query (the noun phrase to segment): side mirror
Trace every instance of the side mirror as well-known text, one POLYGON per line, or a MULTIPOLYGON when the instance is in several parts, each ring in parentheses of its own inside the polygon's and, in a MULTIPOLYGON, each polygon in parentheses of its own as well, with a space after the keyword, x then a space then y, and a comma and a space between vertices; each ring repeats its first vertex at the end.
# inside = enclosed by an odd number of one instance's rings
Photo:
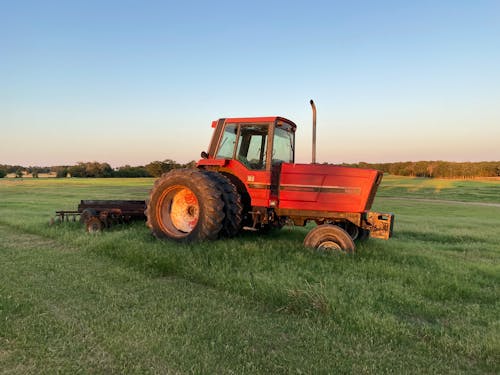
POLYGON ((208 156, 207 152, 203 151, 201 153, 201 158, 206 159, 208 159, 209 155, 208 156))

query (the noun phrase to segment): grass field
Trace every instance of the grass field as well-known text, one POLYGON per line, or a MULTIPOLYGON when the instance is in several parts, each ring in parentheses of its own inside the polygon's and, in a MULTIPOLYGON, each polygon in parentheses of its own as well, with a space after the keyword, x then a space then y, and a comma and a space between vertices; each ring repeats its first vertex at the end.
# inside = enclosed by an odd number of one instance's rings
POLYGON ((80 199, 145 199, 153 179, 0 179, 0 373, 199 373, 216 374, 295 373, 299 374, 334 373, 500 373, 500 182, 413 179, 386 177, 372 209, 396 213, 395 236, 388 241, 372 240, 359 244, 356 255, 320 255, 301 247, 306 228, 285 228, 262 237, 248 232, 239 238, 192 245, 156 241, 142 223, 118 227, 97 235, 86 234, 77 222, 53 226, 47 224, 55 209, 74 209, 80 199))

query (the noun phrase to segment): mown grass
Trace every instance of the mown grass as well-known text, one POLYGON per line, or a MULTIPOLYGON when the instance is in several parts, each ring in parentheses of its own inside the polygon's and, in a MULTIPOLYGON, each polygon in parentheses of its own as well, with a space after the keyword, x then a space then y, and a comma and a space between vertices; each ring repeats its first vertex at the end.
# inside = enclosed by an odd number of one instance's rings
POLYGON ((385 176, 384 181, 378 193, 378 197, 402 197, 414 199, 419 198, 441 200, 447 200, 469 202, 477 202, 496 203, 500 204, 500 180, 457 180, 445 179, 413 178, 390 176, 385 176))
POLYGON ((500 208, 473 204, 477 202, 497 202, 494 198, 500 183, 388 178, 383 184, 373 209, 396 212, 395 237, 388 241, 371 240, 359 245, 355 256, 321 255, 302 248, 305 228, 282 229, 265 237, 249 233, 235 239, 190 245, 156 241, 142 223, 113 229, 100 235, 88 236, 76 222, 50 227, 46 223, 55 209, 74 209, 79 199, 144 199, 153 180, 4 180, 0 182, 0 227, 2 258, 0 269, 0 367, 12 372, 61 372, 252 373, 498 373, 500 360, 499 287, 500 276, 498 235, 500 208), (407 198, 439 199, 435 203, 407 198), (467 205, 440 200, 469 201, 467 205), (475 198, 474 188, 482 192, 475 198))

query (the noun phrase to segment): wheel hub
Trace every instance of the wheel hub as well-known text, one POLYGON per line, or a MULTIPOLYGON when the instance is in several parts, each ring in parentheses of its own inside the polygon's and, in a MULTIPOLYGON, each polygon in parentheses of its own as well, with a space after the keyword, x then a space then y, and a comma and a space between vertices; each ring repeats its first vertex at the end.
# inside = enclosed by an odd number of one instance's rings
POLYGON ((337 251, 342 250, 341 246, 335 242, 333 241, 329 240, 323 242, 318 245, 317 250, 322 251, 337 251))
POLYGON ((195 228, 199 218, 199 204, 197 198, 191 190, 186 188, 182 188, 173 197, 170 209, 170 216, 172 224, 177 230, 188 233, 192 231, 195 228))

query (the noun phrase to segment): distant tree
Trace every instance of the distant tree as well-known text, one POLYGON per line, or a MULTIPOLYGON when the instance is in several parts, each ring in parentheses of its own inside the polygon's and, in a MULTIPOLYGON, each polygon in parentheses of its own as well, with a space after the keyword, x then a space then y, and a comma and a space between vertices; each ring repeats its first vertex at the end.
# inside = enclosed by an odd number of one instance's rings
POLYGON ((414 162, 413 172, 414 170, 414 175, 418 177, 428 177, 428 173, 427 170, 428 163, 424 161, 420 161, 415 163, 414 162))
POLYGON ((108 163, 90 162, 79 162, 77 165, 69 167, 68 171, 71 177, 94 177, 98 178, 105 177, 113 177, 113 170, 108 163))
POLYGON ((14 174, 19 170, 23 170, 24 168, 24 167, 17 165, 11 165, 7 166, 7 173, 14 173, 14 174))
POLYGON ((0 178, 4 178, 7 174, 7 171, 4 169, 0 169, 0 178))
POLYGON ((129 165, 124 165, 126 166, 119 167, 113 174, 114 177, 130 177, 128 178, 137 177, 151 177, 151 176, 144 166, 133 167, 129 165))
POLYGON ((22 169, 17 169, 15 172, 15 178, 21 178, 23 177, 23 173, 22 169))
POLYGON ((32 178, 39 178, 39 173, 38 169, 34 168, 33 170, 32 168, 31 175, 32 173, 32 178))
POLYGON ((111 166, 107 163, 100 163, 99 166, 99 171, 97 176, 95 177, 106 177, 104 178, 112 177, 113 175, 113 170, 111 166))
POLYGON ((162 175, 164 171, 164 167, 162 162, 160 161, 153 161, 145 166, 146 169, 150 175, 154 177, 158 177, 162 175))
POLYGON ((193 160, 187 163, 182 166, 184 168, 195 168, 196 166, 196 161, 193 160))
POLYGON ((63 166, 53 167, 52 171, 56 173, 56 178, 66 178, 68 175, 68 167, 63 166))
POLYGON ((85 177, 100 177, 101 171, 101 167, 100 163, 96 162, 88 162, 86 163, 82 163, 85 171, 84 173, 85 177))
POLYGON ((403 176, 414 176, 414 163, 410 162, 401 162, 400 165, 399 174, 403 176))
POLYGON ((68 173, 69 173, 71 177, 87 177, 86 174, 85 164, 81 162, 80 161, 77 165, 71 166, 68 169, 68 173))
POLYGON ((32 166, 28 166, 30 167, 26 168, 27 172, 28 173, 33 175, 34 173, 37 175, 39 175, 41 173, 49 173, 51 169, 50 167, 32 166))
POLYGON ((173 169, 177 169, 182 168, 182 165, 173 160, 169 159, 167 159, 163 161, 165 172, 169 171, 173 169))

